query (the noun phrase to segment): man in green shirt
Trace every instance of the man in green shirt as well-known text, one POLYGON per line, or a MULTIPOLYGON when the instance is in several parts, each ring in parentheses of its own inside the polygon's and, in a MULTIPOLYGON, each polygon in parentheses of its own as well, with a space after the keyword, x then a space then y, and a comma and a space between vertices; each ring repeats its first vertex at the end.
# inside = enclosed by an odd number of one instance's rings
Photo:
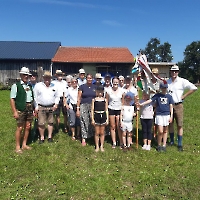
POLYGON ((16 120, 17 124, 16 132, 15 133, 16 143, 16 147, 15 151, 16 153, 20 153, 24 152, 21 150, 28 150, 32 148, 27 145, 27 141, 29 133, 31 126, 31 122, 33 118, 33 105, 32 103, 34 98, 33 95, 32 87, 28 82, 29 77, 30 73, 29 74, 29 69, 25 67, 22 67, 20 72, 20 81, 19 81, 12 85, 11 89, 10 98, 10 103, 13 114, 13 116, 16 120), (22 144, 22 149, 20 144, 21 138, 21 133, 24 128, 24 132, 22 144))

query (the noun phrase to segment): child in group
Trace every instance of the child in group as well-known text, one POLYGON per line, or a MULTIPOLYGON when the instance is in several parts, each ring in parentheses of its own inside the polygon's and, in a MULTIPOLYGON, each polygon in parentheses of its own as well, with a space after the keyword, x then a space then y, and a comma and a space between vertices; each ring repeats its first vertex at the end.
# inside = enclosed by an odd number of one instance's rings
POLYGON ((105 131, 105 126, 108 125, 108 103, 105 97, 104 96, 104 88, 101 84, 100 86, 97 86, 96 91, 96 98, 95 98, 92 100, 91 113, 92 124, 95 126, 95 137, 94 135, 95 140, 95 144, 96 148, 95 151, 98 152, 99 150, 99 138, 100 140, 100 149, 103 153, 104 149, 104 145, 105 131))
POLYGON ((166 149, 167 135, 168 129, 168 125, 172 122, 173 110, 173 105, 174 103, 171 95, 167 93, 168 84, 166 83, 162 83, 161 82, 160 87, 161 92, 156 94, 150 99, 140 104, 140 106, 143 106, 150 103, 155 101, 156 103, 156 109, 155 124, 159 125, 158 126, 158 146, 157 151, 159 152, 164 151, 165 153, 166 149), (163 139, 163 146, 161 146, 162 141, 163 139))
POLYGON ((133 121, 133 117, 136 116, 135 109, 135 107, 130 105, 133 100, 133 98, 134 96, 132 92, 128 92, 125 94, 124 101, 124 105, 122 107, 120 117, 120 125, 122 132, 123 149, 124 151, 128 150, 126 149, 131 150, 132 138, 133 121), (127 143, 126 141, 127 139, 127 143))
MULTIPOLYGON (((143 145, 142 149, 145 150, 150 150, 151 148, 152 133, 153 115, 154 115, 153 106, 152 102, 149 103, 141 107, 140 112, 140 119, 142 127, 143 141, 144 144, 143 145)), ((150 97, 151 96, 144 91, 143 90, 142 99, 141 101, 140 99, 140 103, 142 103, 148 100, 149 100, 150 97)))

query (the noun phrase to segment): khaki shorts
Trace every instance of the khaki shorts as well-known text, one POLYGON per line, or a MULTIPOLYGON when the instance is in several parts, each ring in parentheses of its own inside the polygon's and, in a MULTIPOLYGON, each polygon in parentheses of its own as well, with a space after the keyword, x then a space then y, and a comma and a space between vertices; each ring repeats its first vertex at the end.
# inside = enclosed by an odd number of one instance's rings
POLYGON ((53 124, 54 120, 53 113, 53 107, 45 107, 39 106, 38 111, 38 125, 43 126, 41 125, 45 125, 45 123, 52 124, 53 124))
POLYGON ((23 124, 28 121, 29 122, 31 122, 33 118, 33 107, 31 103, 26 103, 26 107, 24 111, 17 111, 19 116, 18 120, 17 118, 16 120, 17 124, 23 124))

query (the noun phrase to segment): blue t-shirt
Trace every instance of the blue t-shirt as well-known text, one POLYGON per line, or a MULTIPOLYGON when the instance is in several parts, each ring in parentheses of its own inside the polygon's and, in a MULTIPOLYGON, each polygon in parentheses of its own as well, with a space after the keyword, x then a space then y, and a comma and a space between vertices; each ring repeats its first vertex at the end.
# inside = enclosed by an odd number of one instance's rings
POLYGON ((87 84, 82 84, 84 85, 79 86, 79 90, 83 91, 82 92, 81 104, 88 103, 90 104, 92 101, 92 99, 96 97, 96 86, 93 84, 92 83, 89 87, 87 84))
POLYGON ((154 103, 155 100, 156 104, 156 115, 170 115, 170 104, 174 104, 174 102, 171 95, 169 94, 164 94, 158 93, 154 95, 151 99, 154 103))

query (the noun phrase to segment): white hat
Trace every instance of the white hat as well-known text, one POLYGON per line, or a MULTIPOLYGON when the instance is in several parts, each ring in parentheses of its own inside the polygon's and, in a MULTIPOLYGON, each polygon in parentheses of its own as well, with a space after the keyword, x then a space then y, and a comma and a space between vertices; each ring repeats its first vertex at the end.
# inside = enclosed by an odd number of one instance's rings
POLYGON ((103 77, 102 78, 101 73, 96 73, 95 78, 98 79, 102 79, 103 77))
POLYGON ((119 78, 119 80, 124 80, 124 76, 120 75, 119 78))
POLYGON ((51 72, 49 71, 45 71, 43 75, 43 77, 52 77, 51 72))
POLYGON ((81 74, 85 74, 85 70, 83 69, 79 69, 79 73, 81 74))
POLYGON ((31 75, 29 69, 26 67, 22 67, 19 73, 21 74, 30 75, 31 75))
POLYGON ((179 69, 178 65, 173 65, 170 70, 173 71, 179 71, 179 69))
POLYGON ((62 70, 56 70, 56 74, 59 75, 63 75, 63 74, 62 70))

